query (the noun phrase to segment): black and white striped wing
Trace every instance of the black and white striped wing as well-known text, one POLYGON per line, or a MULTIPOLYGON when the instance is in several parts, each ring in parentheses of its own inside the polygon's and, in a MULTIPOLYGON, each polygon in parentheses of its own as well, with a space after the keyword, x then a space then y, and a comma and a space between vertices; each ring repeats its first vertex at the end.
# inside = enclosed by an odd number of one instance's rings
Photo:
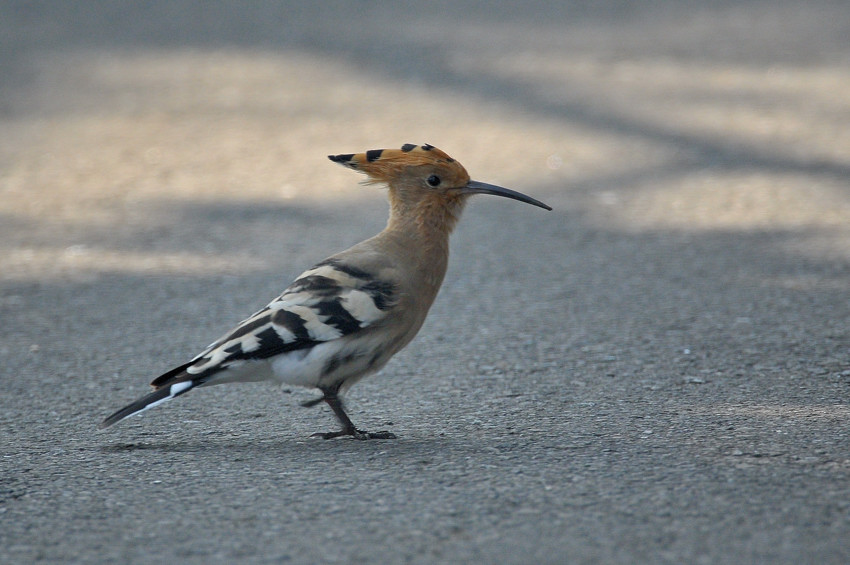
POLYGON ((303 273, 278 297, 261 310, 243 321, 230 332, 212 344, 188 364, 155 379, 151 384, 158 387, 188 379, 204 378, 229 368, 234 368, 251 361, 264 360, 292 351, 310 348, 318 344, 352 335, 384 319, 395 302, 395 287, 392 283, 379 280, 364 271, 344 265, 336 260, 328 260, 303 273))

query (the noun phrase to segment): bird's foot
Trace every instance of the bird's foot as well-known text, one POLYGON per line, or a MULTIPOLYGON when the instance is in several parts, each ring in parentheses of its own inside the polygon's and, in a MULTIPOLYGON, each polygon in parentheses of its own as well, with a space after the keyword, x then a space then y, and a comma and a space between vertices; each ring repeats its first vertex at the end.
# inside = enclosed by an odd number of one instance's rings
POLYGON ((397 436, 391 432, 387 431, 371 432, 366 432, 358 431, 359 434, 363 434, 367 437, 361 437, 357 439, 397 439, 397 436))
POLYGON ((354 428, 331 432, 319 433, 315 433, 310 436, 325 439, 331 439, 344 436, 351 436, 355 439, 361 440, 376 439, 395 439, 398 437, 391 432, 387 431, 371 432, 359 430, 354 428))
POLYGON ((342 429, 338 431, 322 433, 314 433, 310 437, 319 437, 325 439, 331 439, 343 436, 351 436, 356 439, 360 440, 375 439, 396 439, 395 435, 389 431, 371 432, 359 430, 355 427, 346 413, 339 398, 337 389, 323 390, 323 395, 321 398, 303 402, 302 406, 308 407, 313 406, 323 401, 327 403, 334 413, 342 426, 342 429))

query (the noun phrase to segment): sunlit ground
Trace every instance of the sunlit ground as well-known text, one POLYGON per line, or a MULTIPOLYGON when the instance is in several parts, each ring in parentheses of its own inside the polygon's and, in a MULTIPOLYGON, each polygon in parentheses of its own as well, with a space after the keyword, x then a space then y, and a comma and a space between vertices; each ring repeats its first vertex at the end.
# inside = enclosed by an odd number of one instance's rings
POLYGON ((800 239, 789 252, 850 258, 846 237, 850 205, 846 183, 850 165, 850 66, 830 57, 802 62, 776 51, 763 60, 735 56, 736 47, 745 53, 756 34, 770 32, 772 41, 782 44, 783 18, 805 30, 827 23, 831 14, 807 15, 789 4, 765 20, 740 7, 711 14, 680 10, 606 24, 598 21, 570 33, 556 21, 463 24, 428 15, 385 31, 380 21, 365 29, 394 50, 404 40, 412 42, 410 70, 390 52, 385 65, 342 50, 230 45, 114 48, 86 46, 63 50, 35 49, 23 59, 29 80, 12 89, 11 111, 0 118, 9 135, 0 146, 0 214, 6 226, 0 248, 4 278, 20 280, 59 276, 67 270, 192 272, 249 269, 258 265, 259 257, 228 257, 228 249, 212 249, 202 261, 190 254, 115 250, 79 238, 94 229, 103 236, 156 229, 158 210, 192 202, 339 205, 372 197, 375 189, 358 187, 352 174, 330 164, 324 155, 411 143, 434 143, 463 162, 475 178, 527 191, 616 230, 801 230, 800 239), (434 52, 415 53, 436 41, 434 52))

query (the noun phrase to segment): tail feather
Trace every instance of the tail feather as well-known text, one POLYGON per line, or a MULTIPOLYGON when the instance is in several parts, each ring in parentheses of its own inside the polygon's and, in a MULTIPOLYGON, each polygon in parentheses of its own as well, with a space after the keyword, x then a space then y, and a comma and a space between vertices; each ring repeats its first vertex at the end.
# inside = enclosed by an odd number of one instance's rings
POLYGON ((136 414, 165 402, 183 394, 202 383, 201 379, 195 380, 187 380, 159 388, 128 405, 109 416, 100 423, 99 428, 103 429, 112 425, 132 415, 136 414))
POLYGON ((150 384, 154 387, 158 389, 169 384, 172 384, 173 381, 184 380, 188 374, 186 370, 190 365, 194 364, 194 360, 174 368, 171 370, 155 378, 150 384))

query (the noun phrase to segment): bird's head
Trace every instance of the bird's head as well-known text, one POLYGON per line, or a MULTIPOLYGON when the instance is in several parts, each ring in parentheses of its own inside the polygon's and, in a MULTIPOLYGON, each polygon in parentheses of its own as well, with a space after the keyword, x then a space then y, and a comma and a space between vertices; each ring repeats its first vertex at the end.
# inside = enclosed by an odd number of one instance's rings
POLYGON ((428 208, 438 208, 441 204, 459 211, 468 196, 475 194, 490 194, 513 199, 551 210, 549 206, 524 194, 502 187, 472 180, 463 166, 444 152, 428 144, 423 145, 405 144, 399 149, 378 149, 355 154, 328 155, 330 160, 367 175, 367 182, 389 185, 394 207, 404 210, 417 209, 421 203, 429 204, 428 208))

